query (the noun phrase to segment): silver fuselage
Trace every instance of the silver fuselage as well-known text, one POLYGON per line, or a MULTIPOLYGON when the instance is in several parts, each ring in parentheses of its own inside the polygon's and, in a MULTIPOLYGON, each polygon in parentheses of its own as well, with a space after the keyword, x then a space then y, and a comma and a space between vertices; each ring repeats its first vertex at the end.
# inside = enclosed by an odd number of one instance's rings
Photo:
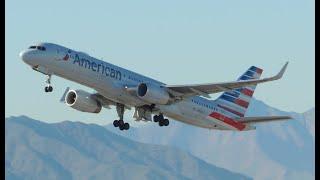
MULTIPOLYGON (((124 86, 136 87, 141 83, 151 83, 157 85, 166 85, 163 83, 139 74, 92 57, 84 53, 69 49, 62 46, 50 43, 40 43, 47 48, 45 51, 40 51, 36 49, 29 49, 20 53, 20 55, 27 64, 33 67, 41 66, 50 74, 56 75, 61 77, 78 83, 94 89, 95 90, 106 98, 118 103, 124 104, 131 107, 137 107, 147 104, 138 97, 131 94, 125 90, 124 86)), ((215 102, 198 96, 194 96, 175 103, 167 105, 157 105, 157 108, 166 116, 179 121, 196 126, 210 129, 233 130, 237 130, 236 128, 209 116, 213 112, 218 112, 224 114, 224 110, 217 107, 215 102)))

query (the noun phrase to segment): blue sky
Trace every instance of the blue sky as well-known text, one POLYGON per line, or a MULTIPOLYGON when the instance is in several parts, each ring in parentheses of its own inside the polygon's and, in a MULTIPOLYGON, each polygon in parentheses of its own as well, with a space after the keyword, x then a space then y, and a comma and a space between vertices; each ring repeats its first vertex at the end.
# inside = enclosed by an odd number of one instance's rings
MULTIPOLYGON (((103 124, 109 123, 116 119, 116 114, 114 110, 104 110, 101 114, 95 115, 78 112, 69 108, 59 101, 66 87, 79 88, 90 91, 90 89, 58 77, 52 77, 54 91, 51 95, 44 93, 45 77, 41 74, 31 70, 18 56, 19 52, 33 43, 43 41, 57 43, 74 49, 83 51, 95 57, 154 78, 168 84, 181 84, 219 82, 234 80, 250 66, 255 65, 264 69, 263 77, 276 74, 286 61, 290 62, 286 73, 282 79, 278 81, 264 84, 258 86, 254 96, 270 105, 285 111, 303 112, 314 106, 315 99, 314 92, 315 31, 314 20, 314 0, 277 0, 261 1, 253 0, 233 1, 229 0, 225 1, 172 1, 167 0, 157 1, 138 0, 134 1, 49 1, 31 0, 27 1, 11 0, 6 0, 5 19, 5 66, 6 116, 17 115, 27 115, 38 119, 54 122, 65 120, 75 120, 103 124)), ((131 120, 132 112, 126 112, 126 118, 131 120)))

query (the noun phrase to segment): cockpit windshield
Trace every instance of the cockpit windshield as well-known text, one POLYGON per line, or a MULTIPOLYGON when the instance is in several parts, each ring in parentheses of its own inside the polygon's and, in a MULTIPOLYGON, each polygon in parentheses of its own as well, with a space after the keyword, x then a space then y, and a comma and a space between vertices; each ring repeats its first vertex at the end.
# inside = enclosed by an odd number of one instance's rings
POLYGON ((37 49, 43 51, 44 51, 47 49, 43 46, 30 46, 29 49, 37 49))

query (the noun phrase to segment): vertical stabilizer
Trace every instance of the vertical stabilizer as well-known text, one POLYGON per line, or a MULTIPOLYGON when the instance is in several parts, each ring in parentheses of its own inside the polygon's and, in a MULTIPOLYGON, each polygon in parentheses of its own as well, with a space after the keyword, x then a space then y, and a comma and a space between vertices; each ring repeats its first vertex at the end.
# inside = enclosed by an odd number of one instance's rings
MULTIPOLYGON (((225 110, 228 114, 229 117, 244 117, 246 111, 248 107, 256 87, 256 85, 250 85, 252 86, 248 86, 225 92, 217 99, 214 101, 216 102, 218 107, 225 110)), ((259 79, 263 71, 263 70, 257 67, 253 66, 251 66, 244 74, 239 77, 237 81, 247 80, 254 79, 259 79)))

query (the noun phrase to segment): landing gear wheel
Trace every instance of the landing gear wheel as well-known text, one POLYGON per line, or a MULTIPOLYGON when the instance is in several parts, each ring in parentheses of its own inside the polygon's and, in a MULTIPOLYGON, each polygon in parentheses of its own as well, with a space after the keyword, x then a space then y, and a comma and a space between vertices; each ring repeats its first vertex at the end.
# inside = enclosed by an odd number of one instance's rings
POLYGON ((169 124, 169 120, 168 119, 164 119, 163 124, 164 126, 168 126, 169 124))
POLYGON ((45 92, 52 92, 53 91, 53 87, 51 86, 46 86, 45 88, 45 92))
POLYGON ((119 127, 124 125, 124 121, 122 120, 118 120, 118 122, 119 126, 118 124, 119 127))
POLYGON ((159 126, 162 126, 160 127, 164 126, 164 119, 160 119, 159 122, 159 126))
POLYGON ((159 122, 159 116, 157 115, 156 114, 153 118, 154 122, 159 122))
POLYGON ((129 123, 126 123, 123 125, 125 130, 128 130, 130 127, 129 123))
POLYGON ((122 132, 124 129, 124 125, 119 125, 119 128, 122 132))
POLYGON ((119 127, 119 121, 118 120, 114 120, 113 124, 115 128, 116 127, 119 127))

